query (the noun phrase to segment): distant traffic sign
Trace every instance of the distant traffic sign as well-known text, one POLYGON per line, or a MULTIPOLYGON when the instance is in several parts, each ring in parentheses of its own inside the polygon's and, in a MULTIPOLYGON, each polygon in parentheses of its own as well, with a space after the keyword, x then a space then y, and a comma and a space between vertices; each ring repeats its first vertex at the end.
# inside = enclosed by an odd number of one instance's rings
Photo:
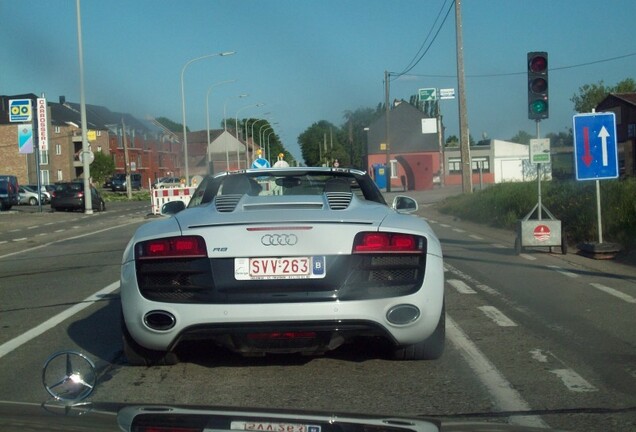
POLYGON ((581 114, 573 116, 576 180, 591 180, 612 179, 618 177, 618 157, 615 113, 597 113, 581 114))
POLYGON ((435 101, 436 99, 436 88, 424 88, 418 90, 419 101, 424 102, 431 101, 435 101))
POLYGON ((32 119, 31 99, 10 99, 9 102, 9 115, 10 113, 9 122, 18 122, 23 123, 30 122, 32 119))

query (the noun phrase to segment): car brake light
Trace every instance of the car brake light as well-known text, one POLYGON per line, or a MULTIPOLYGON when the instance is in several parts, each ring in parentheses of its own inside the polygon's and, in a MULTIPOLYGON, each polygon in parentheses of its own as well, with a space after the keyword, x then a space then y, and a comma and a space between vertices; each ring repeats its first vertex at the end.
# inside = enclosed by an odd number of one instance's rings
POLYGON ((364 232, 358 234, 354 240, 353 253, 406 253, 421 252, 424 247, 423 238, 414 235, 395 233, 373 232, 364 232))
POLYGON ((181 258, 186 257, 207 257, 207 250, 205 242, 203 238, 199 236, 184 236, 180 237, 176 237, 157 239, 141 242, 136 245, 136 259, 149 259, 158 258, 177 257, 181 258))

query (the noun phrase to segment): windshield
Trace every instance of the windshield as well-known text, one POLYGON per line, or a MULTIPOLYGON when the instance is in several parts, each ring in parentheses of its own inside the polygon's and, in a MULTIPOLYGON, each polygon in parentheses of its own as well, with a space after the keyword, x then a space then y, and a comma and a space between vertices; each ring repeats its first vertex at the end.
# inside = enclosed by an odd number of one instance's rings
MULTIPOLYGON (((0 319, 0 432, 5 417, 29 430, 29 424, 3 414, 17 415, 72 392, 74 384, 92 388, 78 394, 94 406, 80 420, 131 405, 272 411, 280 415, 205 423, 200 431, 322 432, 340 428, 348 413, 381 417, 362 432, 423 432, 397 418, 433 418, 449 428, 519 426, 561 430, 633 432, 636 427, 636 0, 133 0, 0 0, 0 319), (94 363, 94 385, 61 360, 44 388, 42 368, 48 357, 66 350, 81 353, 94 363), (295 422, 285 416, 292 409, 321 414, 315 421, 295 422)), ((73 429, 72 416, 65 414, 46 417, 51 430, 73 429)))

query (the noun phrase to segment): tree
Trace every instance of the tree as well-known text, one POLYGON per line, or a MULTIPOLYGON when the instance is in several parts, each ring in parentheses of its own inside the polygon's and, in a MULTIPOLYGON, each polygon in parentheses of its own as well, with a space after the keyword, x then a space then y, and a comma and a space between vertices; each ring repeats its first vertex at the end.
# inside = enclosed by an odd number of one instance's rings
POLYGON ((456 135, 452 135, 448 137, 445 142, 445 147, 459 147, 459 139, 456 135))
POLYGON ((516 135, 509 139, 510 143, 511 142, 522 144, 529 145, 531 139, 535 138, 534 137, 534 136, 525 131, 520 130, 516 135))
MULTIPOLYGON (((181 123, 177 123, 165 117, 161 117, 154 119, 158 122, 164 126, 164 127, 172 132, 178 133, 182 133, 183 131, 183 126, 181 123)), ((189 128, 186 127, 186 129, 189 133, 189 128)))
POLYGON ((631 78, 626 78, 612 87, 605 86, 603 81, 600 81, 596 84, 587 84, 579 87, 579 93, 574 95, 570 100, 574 103, 574 108, 576 112, 583 113, 589 113, 606 97, 611 93, 623 93, 636 92, 636 81, 631 78))
POLYGON ((114 174, 115 170, 115 164, 113 159, 100 151, 94 153, 95 157, 93 162, 90 167, 90 174, 93 179, 94 183, 99 185, 103 184, 106 179, 114 174))
POLYGON ((343 146, 339 140, 340 136, 338 127, 325 120, 322 120, 313 124, 300 135, 298 139, 304 161, 307 166, 320 166, 324 164, 330 164, 335 159, 341 160, 347 157, 343 146))

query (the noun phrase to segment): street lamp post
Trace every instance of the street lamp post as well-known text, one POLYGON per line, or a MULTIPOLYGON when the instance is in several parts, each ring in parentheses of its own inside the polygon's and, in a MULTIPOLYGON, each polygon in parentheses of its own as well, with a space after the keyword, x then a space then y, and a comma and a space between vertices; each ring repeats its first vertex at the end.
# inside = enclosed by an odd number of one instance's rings
MULTIPOLYGON (((87 139, 87 120, 84 85, 83 47, 82 40, 81 13, 80 0, 76 0, 77 31, 78 39, 79 72, 80 78, 80 108, 82 139, 82 158, 84 178, 83 182, 85 201, 85 214, 93 214, 92 205, 92 197, 90 185, 90 174, 89 147, 87 139)), ((39 148, 35 151, 39 152, 39 148)), ((39 185, 39 177, 38 182, 39 185)))
POLYGON ((185 71, 189 65, 197 61, 208 58, 212 57, 221 56, 227 56, 235 54, 234 50, 227 52, 222 52, 201 56, 190 60, 183 65, 181 72, 180 79, 181 87, 182 109, 183 137, 184 155, 185 173, 186 181, 186 185, 190 184, 189 174, 188 157, 187 132, 186 117, 185 100, 184 81, 184 77, 185 71))
POLYGON ((275 135, 275 134, 274 130, 273 130, 269 132, 267 136, 267 150, 268 160, 270 160, 270 163, 273 167, 273 163, 272 160, 268 159, 270 158, 270 148, 269 139, 271 135, 275 135))
MULTIPOLYGON (((271 124, 266 124, 268 125, 264 125, 259 128, 259 145, 261 149, 264 149, 263 142, 265 139, 265 132, 270 129, 274 130, 271 124)), ((268 161, 269 159, 269 153, 268 155, 266 151, 265 157, 268 161)))
MULTIPOLYGON (((238 138, 238 114, 243 110, 250 108, 256 107, 260 107, 266 105, 263 103, 257 103, 251 105, 245 106, 237 110, 235 116, 235 129, 237 132, 237 140, 238 138)), ((247 121, 245 124, 245 134, 244 138, 245 142, 246 162, 246 167, 247 169, 249 164, 247 156, 248 151, 247 134, 247 121)), ((238 147, 237 148, 237 159, 238 169, 240 169, 240 157, 238 147)), ((240 143, 240 138, 239 141, 240 143)))
POLYGON ((210 174, 210 149, 211 145, 210 138, 209 105, 209 96, 213 88, 220 85, 227 83, 231 83, 237 81, 234 79, 232 80, 228 80, 220 82, 214 84, 209 87, 206 96, 206 115, 207 137, 207 142, 206 157, 208 174, 210 174))
MULTIPOLYGON (((224 124, 224 132, 227 132, 227 113, 226 115, 227 107, 227 102, 231 99, 233 99, 233 97, 229 97, 231 98, 227 98, 224 102, 224 120, 223 118, 224 124)), ((230 171, 229 170, 229 150, 227 144, 227 138, 228 137, 224 136, 225 149, 226 155, 226 170, 230 171)), ((239 98, 244 98, 249 96, 249 94, 241 94, 236 97, 239 98)), ((235 132, 237 140, 239 139, 238 136, 238 131, 235 130, 235 132)))

